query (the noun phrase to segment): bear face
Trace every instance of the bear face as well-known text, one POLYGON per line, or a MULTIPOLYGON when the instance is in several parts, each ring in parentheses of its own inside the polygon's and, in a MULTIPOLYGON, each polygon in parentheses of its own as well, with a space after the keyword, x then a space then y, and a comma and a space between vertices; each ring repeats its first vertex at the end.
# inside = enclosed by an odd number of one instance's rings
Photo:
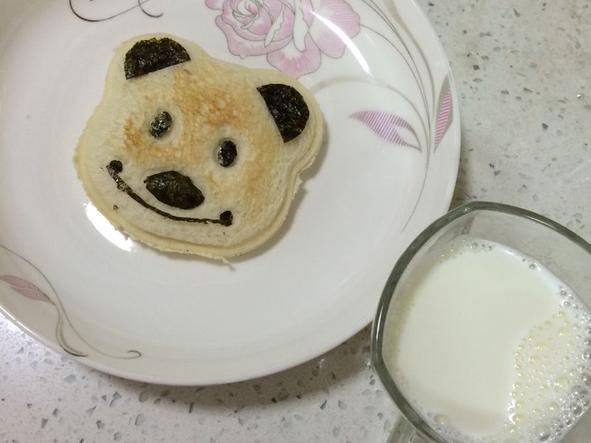
POLYGON ((75 162, 81 179, 92 201, 113 224, 135 238, 159 249, 198 254, 218 258, 228 257, 250 251, 268 239, 284 221, 292 198, 298 187, 298 174, 314 160, 322 139, 322 118, 314 98, 296 81, 275 71, 249 69, 210 58, 198 45, 176 37, 158 35, 139 37, 123 44, 116 52, 109 70, 103 99, 90 119, 79 142, 75 162))

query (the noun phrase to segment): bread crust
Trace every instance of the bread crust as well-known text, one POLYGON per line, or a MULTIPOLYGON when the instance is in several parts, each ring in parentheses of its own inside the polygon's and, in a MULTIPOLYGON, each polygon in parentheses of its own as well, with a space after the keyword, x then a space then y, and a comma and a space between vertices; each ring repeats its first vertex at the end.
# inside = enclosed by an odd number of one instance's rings
POLYGON ((209 57, 197 44, 181 38, 165 34, 150 34, 136 37, 123 43, 115 52, 107 76, 103 97, 87 124, 79 140, 74 159, 77 172, 91 201, 113 225, 134 239, 160 250, 199 255, 216 259, 225 259, 241 255, 256 249, 275 235, 287 217, 292 201, 301 183, 300 174, 313 163, 322 143, 324 127, 321 112, 315 99, 299 82, 277 71, 245 68, 209 57), (282 83, 294 87, 305 99, 310 115, 304 130, 295 140, 284 143, 256 87, 272 83, 282 83), (129 80, 124 77, 123 62, 126 53, 137 41, 165 37, 178 41, 189 52, 191 61, 129 80), (150 195, 142 184, 147 174, 168 169, 178 170, 192 179, 206 194, 206 204, 189 212, 167 207, 150 195), (124 166, 122 178, 151 205, 177 216, 215 217, 223 210, 232 210, 235 223, 230 226, 182 222, 167 219, 140 205, 119 189, 105 168, 111 160, 121 161, 124 166), (151 139, 145 125, 153 113, 165 107, 176 117, 172 132, 161 140, 151 139), (225 169, 215 163, 214 149, 216 141, 224 136, 237 140, 239 151, 237 165, 225 169))

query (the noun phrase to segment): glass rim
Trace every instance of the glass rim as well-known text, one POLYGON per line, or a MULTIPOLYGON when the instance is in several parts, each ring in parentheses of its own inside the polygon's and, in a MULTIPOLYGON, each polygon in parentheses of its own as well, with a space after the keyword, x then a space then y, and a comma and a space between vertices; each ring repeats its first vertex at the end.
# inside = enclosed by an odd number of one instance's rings
POLYGON ((581 247, 591 255, 591 244, 566 227, 540 214, 518 207, 500 203, 483 201, 472 201, 455 208, 433 222, 416 237, 398 259, 383 289, 372 326, 371 337, 371 358, 373 366, 388 393, 402 414, 419 432, 424 434, 437 443, 448 443, 418 414, 399 389, 386 368, 382 353, 383 337, 385 322, 390 304, 400 279, 417 252, 439 231, 454 221, 473 212, 480 211, 491 211, 519 217, 541 225, 552 230, 581 247))

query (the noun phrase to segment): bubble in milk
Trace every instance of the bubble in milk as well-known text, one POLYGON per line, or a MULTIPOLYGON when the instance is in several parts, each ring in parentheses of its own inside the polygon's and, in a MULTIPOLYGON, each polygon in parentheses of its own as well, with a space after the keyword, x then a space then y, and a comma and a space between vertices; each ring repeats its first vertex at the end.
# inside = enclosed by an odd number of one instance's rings
POLYGON ((552 435, 551 430, 546 427, 541 427, 537 429, 536 433, 538 441, 542 442, 546 442, 550 439, 551 435, 552 435))
POLYGON ((579 385, 575 385, 571 390, 571 394, 572 393, 574 397, 579 398, 586 396, 588 393, 587 389, 579 385))
POLYGON ((583 408, 579 405, 576 405, 572 407, 572 411, 573 415, 577 417, 581 416, 583 412, 583 408))
POLYGON ((447 417, 448 416, 446 416, 442 414, 438 414, 434 416, 434 422, 439 426, 443 427, 447 426, 449 421, 447 417))
MULTIPOLYGON (((530 334, 516 348, 514 365, 517 382, 513 385, 512 397, 521 399, 520 404, 514 403, 512 408, 508 409, 508 418, 523 436, 519 441, 553 443, 562 437, 574 423, 590 407, 591 369, 591 355, 590 336, 581 333, 590 329, 590 320, 587 312, 583 315, 579 306, 565 289, 562 289, 561 310, 551 319, 532 329, 530 334), (589 357, 581 359, 580 355, 590 352, 589 357)), ((493 438, 485 442, 495 442, 504 440, 493 438)))

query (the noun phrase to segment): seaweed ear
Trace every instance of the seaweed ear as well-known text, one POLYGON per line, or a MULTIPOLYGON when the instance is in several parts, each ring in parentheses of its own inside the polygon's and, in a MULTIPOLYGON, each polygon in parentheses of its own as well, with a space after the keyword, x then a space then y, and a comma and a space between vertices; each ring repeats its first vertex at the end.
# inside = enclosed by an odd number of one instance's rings
POLYGON ((299 136, 304 130, 309 117, 309 110, 304 98, 296 89, 291 86, 283 84, 268 84, 256 88, 263 98, 267 107, 285 143, 299 136))
POLYGON ((124 68, 126 79, 129 79, 140 76, 184 62, 190 61, 190 56, 184 47, 177 42, 169 38, 151 38, 153 39, 139 41, 125 54, 124 68))

